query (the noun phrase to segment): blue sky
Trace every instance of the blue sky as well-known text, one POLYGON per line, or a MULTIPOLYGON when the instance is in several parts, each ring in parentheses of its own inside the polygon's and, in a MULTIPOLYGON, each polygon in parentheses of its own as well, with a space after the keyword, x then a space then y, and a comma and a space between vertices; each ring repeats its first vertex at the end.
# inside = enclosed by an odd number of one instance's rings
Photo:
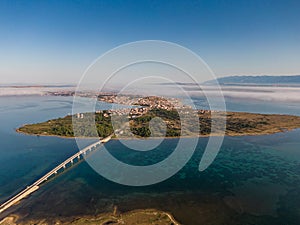
POLYGON ((217 76, 240 75, 263 75, 300 74, 300 1, 253 0, 219 1, 212 0, 198 1, 142 1, 45 1, 25 1, 1 0, 0 5, 0 83, 24 82, 29 83, 76 83, 90 63, 101 54, 119 45, 134 41, 151 39, 169 41, 182 45, 192 50, 205 60, 217 76))

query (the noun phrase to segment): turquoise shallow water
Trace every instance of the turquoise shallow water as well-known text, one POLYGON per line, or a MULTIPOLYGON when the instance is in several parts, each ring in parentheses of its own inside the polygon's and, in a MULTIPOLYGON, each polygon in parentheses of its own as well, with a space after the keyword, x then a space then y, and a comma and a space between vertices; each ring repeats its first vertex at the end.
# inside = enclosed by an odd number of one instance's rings
MULTIPOLYGON (((49 220, 64 219, 76 216, 92 215, 111 210, 116 204, 121 212, 138 208, 157 208, 172 212, 177 219, 185 224, 300 224, 300 150, 299 129, 291 132, 264 136, 236 137, 227 137, 214 163, 206 170, 200 173, 197 168, 208 138, 201 139, 192 158, 184 168, 171 178, 161 183, 145 187, 130 187, 116 184, 105 179, 92 170, 86 162, 81 163, 42 186, 40 190, 10 210, 21 215, 26 219, 45 218, 49 220)), ((0 131, 1 142, 0 155, 0 200, 3 201, 16 192, 30 183, 64 159, 78 151, 74 140, 51 137, 42 137, 28 136, 15 133, 14 129, 24 123, 43 121, 70 113, 72 99, 67 97, 2 97, 0 101, 0 120, 1 124, 0 131)), ((166 139, 159 148, 148 152, 138 152, 127 149, 119 142, 115 140, 107 143, 107 147, 113 156, 125 162, 138 165, 145 165, 160 161, 170 154, 176 145, 178 139, 166 139)), ((272 113, 281 112, 287 109, 273 107, 272 113)), ((242 110, 236 104, 233 109, 242 110)))

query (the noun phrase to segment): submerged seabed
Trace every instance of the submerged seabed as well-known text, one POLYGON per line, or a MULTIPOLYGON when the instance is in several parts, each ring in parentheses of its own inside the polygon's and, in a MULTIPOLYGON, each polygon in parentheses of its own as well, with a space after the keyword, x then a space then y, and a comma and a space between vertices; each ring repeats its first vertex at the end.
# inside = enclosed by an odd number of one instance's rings
MULTIPOLYGON (((154 208, 171 212, 175 218, 184 224, 300 224, 300 210, 300 163, 292 154, 300 155, 293 151, 281 152, 286 149, 278 149, 278 145, 284 140, 289 140, 289 148, 297 147, 291 144, 293 137, 299 135, 299 130, 295 132, 257 137, 230 137, 226 138, 223 146, 214 163, 206 171, 199 173, 198 166, 207 139, 201 140, 193 157, 187 165, 177 174, 165 182, 146 187, 129 187, 113 183, 103 178, 93 171, 86 162, 82 163, 46 184, 30 198, 22 202, 20 206, 16 207, 16 212, 24 219, 35 219, 62 220, 69 219, 75 216, 96 215, 102 212, 112 211, 114 206, 118 206, 120 211, 125 211, 142 208, 154 208)), ((136 162, 148 164, 162 159, 170 153, 172 148, 176 145, 177 139, 169 139, 164 141, 158 153, 145 155, 138 152, 127 153, 125 158, 122 144, 117 141, 107 143, 108 148, 114 156, 129 163, 136 162)))

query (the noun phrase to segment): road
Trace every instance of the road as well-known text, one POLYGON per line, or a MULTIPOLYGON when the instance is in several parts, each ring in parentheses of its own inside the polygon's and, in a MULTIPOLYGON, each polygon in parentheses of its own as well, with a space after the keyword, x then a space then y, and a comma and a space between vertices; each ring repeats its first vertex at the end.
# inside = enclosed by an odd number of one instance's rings
POLYGON ((112 134, 107 137, 88 146, 81 150, 77 153, 73 155, 57 166, 39 179, 29 186, 28 186, 23 190, 2 204, 1 203, 0 209, 0 213, 1 213, 20 201, 28 196, 32 193, 39 189, 39 186, 46 181, 52 176, 56 174, 61 170, 63 170, 66 168, 67 164, 69 164, 73 165, 75 159, 80 159, 80 157, 86 154, 95 150, 99 146, 104 143, 108 142, 114 134, 112 134))

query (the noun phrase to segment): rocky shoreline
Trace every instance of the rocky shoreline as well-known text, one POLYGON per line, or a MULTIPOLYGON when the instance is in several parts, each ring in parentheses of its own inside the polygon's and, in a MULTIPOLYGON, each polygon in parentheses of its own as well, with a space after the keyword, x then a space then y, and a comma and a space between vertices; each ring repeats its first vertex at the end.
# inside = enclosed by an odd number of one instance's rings
POLYGON ((88 216, 77 218, 70 218, 63 221, 57 220, 50 223, 45 220, 27 221, 19 221, 19 217, 16 215, 11 215, 7 217, 0 221, 0 225, 33 225, 31 224, 40 225, 48 225, 52 224, 69 225, 104 225, 113 224, 117 225, 126 224, 135 225, 142 224, 149 225, 153 224, 158 225, 180 225, 180 223, 176 221, 172 214, 158 210, 154 209, 140 209, 127 212, 123 213, 118 212, 117 208, 115 207, 114 211, 110 213, 106 213, 100 214, 96 216, 88 216))

